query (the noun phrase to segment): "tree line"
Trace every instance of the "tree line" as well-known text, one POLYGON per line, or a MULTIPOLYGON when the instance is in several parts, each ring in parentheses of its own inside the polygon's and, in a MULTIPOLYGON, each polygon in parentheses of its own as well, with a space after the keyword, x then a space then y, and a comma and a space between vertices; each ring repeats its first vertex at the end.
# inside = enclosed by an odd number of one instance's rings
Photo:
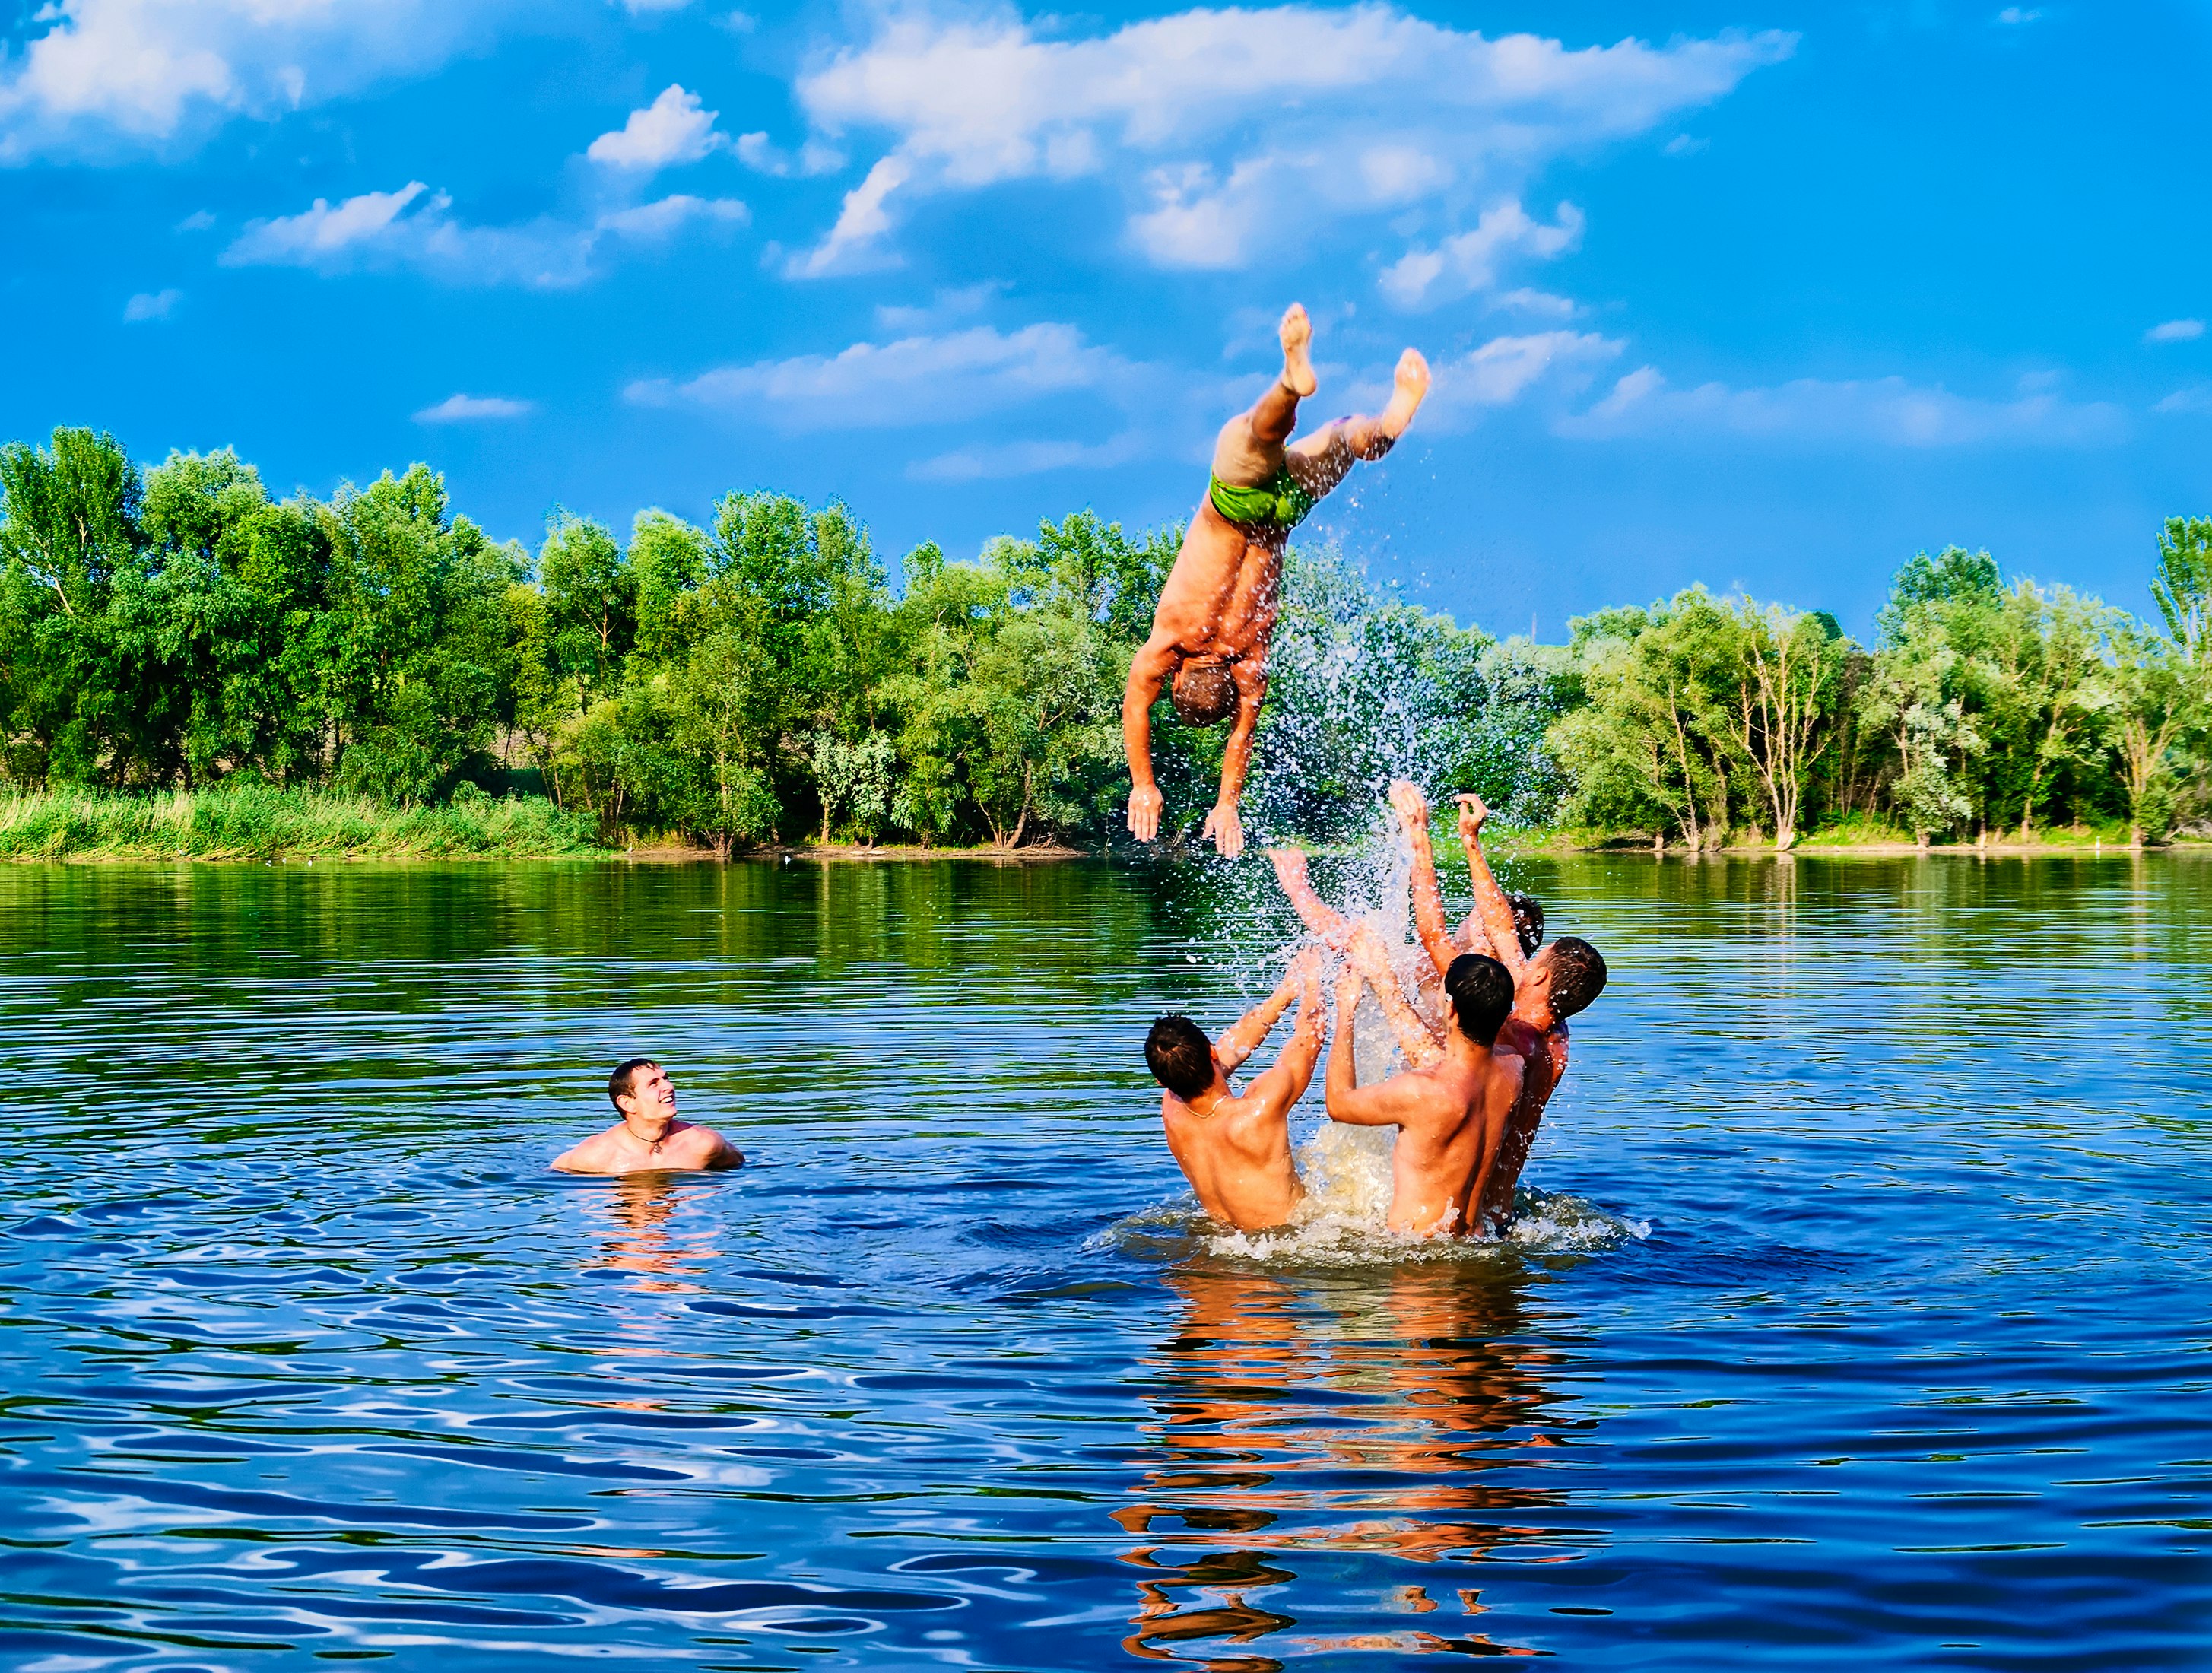
MULTIPOLYGON (((11 788, 200 789, 246 784, 337 789, 405 808, 489 792, 541 794, 612 841, 662 832, 719 849, 799 840, 1101 846, 1114 838, 1128 790, 1118 733, 1121 690, 1181 538, 1175 526, 1133 536, 1086 509, 958 562, 925 543, 889 571, 851 510, 765 491, 727 495, 705 526, 648 509, 624 535, 556 510, 536 552, 487 538, 424 465, 329 496, 276 498, 234 453, 178 453, 143 471, 109 435, 62 428, 46 443, 0 447, 0 776, 11 788)), ((1478 789, 1516 823, 1621 833, 1697 849, 1855 828, 1930 840, 2097 822, 2156 842, 2212 804, 2211 519, 2173 520, 2157 546, 2158 627, 2070 590, 2003 576, 1986 551, 1916 555, 1899 570, 1873 646, 1856 645, 1828 615, 1689 589, 1664 602, 1577 617, 1565 646, 1498 639, 1378 588, 1331 551, 1291 551, 1247 812, 1255 830, 1337 840, 1367 823, 1376 783, 1405 773, 1439 792, 1478 789)), ((1201 818, 1224 734, 1184 726, 1163 704, 1155 742, 1176 830, 1201 818)))

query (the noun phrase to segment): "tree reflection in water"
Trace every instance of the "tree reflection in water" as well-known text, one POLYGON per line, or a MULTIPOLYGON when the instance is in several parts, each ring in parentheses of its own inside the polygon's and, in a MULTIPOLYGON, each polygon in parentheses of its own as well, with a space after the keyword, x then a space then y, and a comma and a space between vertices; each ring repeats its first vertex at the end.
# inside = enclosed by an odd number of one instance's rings
MULTIPOLYGON (((1185 1303, 1182 1328, 1143 1363, 1154 1418, 1143 1429, 1153 1453, 1134 1502, 1113 1515, 1139 1543, 1122 1559, 1144 1572, 1127 1648, 1133 1655, 1225 1673, 1271 1673, 1284 1664, 1266 1649, 1298 1657, 1357 1651, 1534 1655, 1481 1633, 1414 1628, 1295 1636, 1297 1574, 1313 1558, 1377 1557, 1425 1565, 1472 1563, 1501 1544, 1551 1535, 1525 1518, 1564 1504, 1562 1491, 1527 1485, 1528 1448, 1557 1445, 1559 1396, 1541 1378, 1558 1354, 1523 1341, 1522 1270, 1486 1260, 1281 1275, 1197 1262, 1165 1275, 1185 1303)), ((1448 1603, 1427 1595, 1440 1576, 1386 1588, 1366 1613, 1481 1615, 1479 1588, 1441 1576, 1448 1603)), ((1358 1573, 1348 1589, 1333 1577, 1318 1592, 1337 1600, 1358 1594, 1358 1573)))

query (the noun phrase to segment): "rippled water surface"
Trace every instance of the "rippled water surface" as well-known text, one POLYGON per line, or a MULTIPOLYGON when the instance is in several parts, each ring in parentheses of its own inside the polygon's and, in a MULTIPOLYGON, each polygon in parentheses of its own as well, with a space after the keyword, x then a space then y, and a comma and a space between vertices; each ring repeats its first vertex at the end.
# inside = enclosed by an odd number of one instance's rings
POLYGON ((1224 928, 1203 877, 1090 866, 15 868, 0 872, 0 1068, 10 1113, 1 1244, 0 1664, 19 1669, 278 1669, 353 1659, 455 1673, 589 1656, 654 1667, 1366 1668, 1432 1657, 1544 1654, 1567 1666, 2130 1669, 2212 1666, 2212 1021, 2204 981, 2212 864, 2149 861, 1528 863, 1516 876, 1613 963, 1526 1175, 1533 1231, 1506 1250, 1430 1262, 1212 1244, 1192 1232, 1136 1043, 1164 1005, 1225 1025, 1280 927, 1224 928), (688 1116, 721 1127, 752 1159, 738 1175, 613 1183, 551 1177, 544 1161, 606 1120, 605 1069, 635 1050, 672 1067, 688 1116))

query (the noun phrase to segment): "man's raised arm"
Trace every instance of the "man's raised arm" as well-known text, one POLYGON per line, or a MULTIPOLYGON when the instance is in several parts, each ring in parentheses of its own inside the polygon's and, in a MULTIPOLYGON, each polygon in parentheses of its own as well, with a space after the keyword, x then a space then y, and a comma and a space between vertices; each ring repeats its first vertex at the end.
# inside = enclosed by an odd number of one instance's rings
POLYGON ((1358 970, 1347 968, 1340 975, 1335 993, 1337 1013, 1335 1030, 1330 1045, 1325 1090, 1326 1109, 1330 1119, 1348 1124, 1369 1126, 1401 1126, 1415 1110, 1404 1091, 1405 1077, 1395 1077, 1370 1089, 1357 1086, 1354 1057, 1353 1019, 1364 979, 1358 970))
POLYGON ((1232 1073, 1256 1051, 1304 984, 1318 979, 1319 953, 1310 949, 1293 958, 1281 983, 1270 996, 1230 1026, 1215 1043, 1214 1050, 1226 1074, 1232 1073))
POLYGON ((1353 928, 1350 949, 1351 964, 1364 976, 1370 990, 1374 993, 1402 1053, 1414 1068, 1426 1067, 1441 1056, 1441 1041, 1426 1020, 1405 998, 1381 936, 1369 925, 1362 923, 1353 928))
POLYGON ((1490 812, 1479 794, 1462 794, 1459 798, 1458 830, 1471 872, 1476 910, 1497 958, 1518 983, 1528 962, 1521 947, 1518 929, 1510 902, 1491 870, 1480 840, 1480 829, 1490 812))
POLYGON ((1125 690, 1122 721, 1126 756, 1133 785, 1127 818, 1130 830, 1139 841, 1155 840, 1164 801, 1155 781, 1152 761, 1150 711, 1180 654, 1176 638, 1156 630, 1134 656, 1125 690))
POLYGON ((1431 836, 1429 804, 1417 787, 1401 779, 1391 784, 1389 799, 1412 845, 1413 861, 1409 883, 1417 934, 1440 976, 1448 970, 1452 959, 1465 949, 1453 940, 1443 909, 1431 836))
POLYGON ((1324 1039, 1325 1011, 1321 998, 1319 959, 1317 956, 1293 965, 1292 976, 1299 977, 1300 1007, 1293 1029, 1275 1063, 1255 1080, 1244 1096, 1264 1104, 1272 1112, 1285 1117, 1310 1086, 1324 1039))

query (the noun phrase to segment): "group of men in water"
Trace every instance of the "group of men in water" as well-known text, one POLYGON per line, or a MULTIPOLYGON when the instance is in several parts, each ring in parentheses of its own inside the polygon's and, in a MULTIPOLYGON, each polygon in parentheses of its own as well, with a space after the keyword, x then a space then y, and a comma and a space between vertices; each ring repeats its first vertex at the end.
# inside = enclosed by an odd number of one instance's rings
MULTIPOLYGON (((1161 1017, 1146 1039, 1146 1060, 1161 1086, 1167 1142, 1210 1217, 1248 1232, 1285 1225, 1305 1195, 1290 1152, 1287 1115, 1308 1088, 1323 1046, 1325 955, 1336 954, 1335 1027, 1324 1090, 1328 1117, 1352 1125, 1396 1128, 1389 1227, 1406 1235, 1501 1233, 1510 1221, 1515 1186, 1545 1106, 1567 1067, 1567 1019, 1591 1002, 1606 981, 1604 962, 1588 943, 1569 936, 1543 946, 1541 909, 1499 888, 1481 851, 1482 801, 1461 796, 1458 829, 1474 885, 1474 910, 1455 934, 1448 927, 1431 851, 1429 806, 1416 786, 1400 781, 1389 798, 1413 849, 1412 905, 1420 948, 1409 999, 1379 932, 1330 908, 1311 887, 1302 853, 1270 849, 1281 885, 1317 944, 1297 955, 1276 992, 1212 1042, 1186 1016, 1161 1017), (1364 992, 1372 991, 1408 1065, 1402 1073, 1363 1088, 1353 1062, 1352 1020, 1364 992), (1291 1035, 1273 1065, 1237 1095, 1228 1081, 1296 1002, 1291 1035)), ((1164 684, 1179 715, 1194 725, 1231 721, 1218 795, 1200 833, 1227 859, 1242 854, 1241 796, 1266 685, 1266 655, 1277 615, 1284 551, 1291 529, 1361 461, 1382 458, 1411 423, 1430 386, 1426 361, 1411 347, 1398 360, 1391 398, 1378 416, 1349 415, 1293 443, 1299 402, 1316 391, 1308 314, 1294 303, 1278 326, 1284 368, 1251 408, 1226 423, 1217 438, 1208 490, 1193 517, 1125 687, 1122 727, 1132 787, 1127 822, 1139 841, 1157 838, 1164 805, 1151 763, 1151 711, 1164 684)), ((556 1159, 556 1169, 586 1174, 735 1166, 744 1160, 716 1132, 677 1121, 673 1083, 658 1063, 634 1058, 615 1069, 608 1091, 623 1121, 556 1159)))

